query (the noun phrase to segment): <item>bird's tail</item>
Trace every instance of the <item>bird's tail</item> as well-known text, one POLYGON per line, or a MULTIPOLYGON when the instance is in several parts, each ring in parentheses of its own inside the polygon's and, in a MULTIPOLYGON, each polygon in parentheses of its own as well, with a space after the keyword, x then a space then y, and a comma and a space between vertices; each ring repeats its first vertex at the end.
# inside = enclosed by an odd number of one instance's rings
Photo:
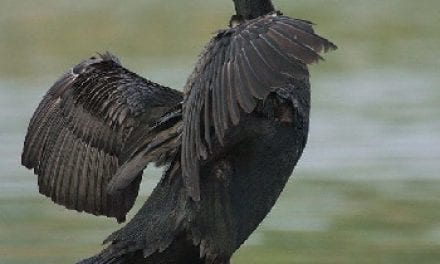
POLYGON ((144 205, 131 221, 126 226, 109 236, 103 243, 109 243, 107 248, 97 255, 88 259, 83 260, 78 264, 102 264, 171 263, 200 263, 198 250, 188 236, 184 233, 185 225, 189 216, 187 195, 184 192, 183 183, 180 176, 172 179, 163 178, 144 205))

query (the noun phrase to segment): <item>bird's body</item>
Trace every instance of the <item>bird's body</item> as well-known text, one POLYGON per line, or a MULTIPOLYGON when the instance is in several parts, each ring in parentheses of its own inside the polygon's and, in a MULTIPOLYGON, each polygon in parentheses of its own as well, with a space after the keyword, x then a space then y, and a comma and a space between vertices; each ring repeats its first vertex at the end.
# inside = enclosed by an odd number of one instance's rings
POLYGON ((319 52, 334 48, 333 44, 314 33, 310 22, 288 18, 275 12, 270 1, 235 0, 237 13, 231 22, 231 28, 219 32, 206 46, 182 93, 146 80, 124 69, 114 56, 107 54, 84 61, 57 81, 42 101, 30 123, 22 159, 25 166, 32 168, 39 177, 40 192, 70 209, 114 217, 123 222, 137 195, 143 169, 152 162, 167 168, 160 182, 139 212, 127 225, 107 238, 108 247, 99 254, 80 263, 228 263, 233 254, 255 229, 271 209, 284 187, 306 144, 309 124, 310 96, 309 73, 306 65, 320 60, 319 52))

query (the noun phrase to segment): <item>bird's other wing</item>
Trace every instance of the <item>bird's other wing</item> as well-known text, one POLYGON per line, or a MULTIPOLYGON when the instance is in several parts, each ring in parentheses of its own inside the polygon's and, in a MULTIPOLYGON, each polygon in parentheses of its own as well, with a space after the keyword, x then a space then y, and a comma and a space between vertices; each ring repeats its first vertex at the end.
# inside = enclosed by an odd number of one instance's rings
POLYGON ((125 69, 114 55, 108 53, 86 60, 71 69, 51 87, 38 106, 29 124, 22 155, 22 164, 28 168, 33 169, 38 178, 39 191, 52 199, 55 203, 63 205, 68 208, 99 215, 114 217, 121 221, 125 220, 125 215, 133 205, 138 192, 142 171, 127 183, 125 188, 111 195, 107 191, 109 182, 114 180, 115 172, 131 155, 123 148, 138 141, 149 133, 150 127, 168 109, 180 103, 183 97, 181 92, 151 82, 125 69))
POLYGON ((198 200, 200 195, 199 186, 199 164, 201 160, 206 160, 210 154, 212 141, 217 140, 222 144, 226 131, 239 123, 241 113, 251 113, 256 106, 258 100, 263 100, 278 87, 283 87, 291 83, 293 79, 303 79, 309 77, 307 65, 318 61, 323 58, 318 54, 336 48, 333 43, 315 34, 310 22, 273 14, 245 22, 237 27, 219 32, 206 46, 193 73, 190 77, 185 87, 185 98, 183 106, 182 164, 184 181, 189 194, 194 200, 198 200))

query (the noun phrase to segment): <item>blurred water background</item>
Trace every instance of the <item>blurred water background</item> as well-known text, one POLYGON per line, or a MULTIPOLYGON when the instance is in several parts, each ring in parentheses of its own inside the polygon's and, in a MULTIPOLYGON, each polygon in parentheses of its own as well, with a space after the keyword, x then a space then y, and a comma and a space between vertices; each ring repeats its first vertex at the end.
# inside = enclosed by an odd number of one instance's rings
MULTIPOLYGON (((275 208, 233 259, 235 263, 440 263, 440 88, 440 0, 414 0, 275 0, 275 5, 287 15, 316 22, 316 30, 336 43, 340 49, 325 56, 328 61, 311 67, 313 91, 313 106, 310 139, 302 159, 275 208)), ((40 99, 55 79, 71 66, 97 52, 108 50, 118 55, 126 67, 157 82, 181 89, 203 46, 217 29, 225 27, 233 10, 232 0, 144 0, 118 1, 0 0, 0 263, 71 263, 101 250, 100 241, 118 226, 113 220, 70 212, 38 194, 36 177, 20 165, 20 155, 27 124, 40 99)), ((146 172, 136 208, 140 206, 160 177, 160 170, 150 167, 146 172)))

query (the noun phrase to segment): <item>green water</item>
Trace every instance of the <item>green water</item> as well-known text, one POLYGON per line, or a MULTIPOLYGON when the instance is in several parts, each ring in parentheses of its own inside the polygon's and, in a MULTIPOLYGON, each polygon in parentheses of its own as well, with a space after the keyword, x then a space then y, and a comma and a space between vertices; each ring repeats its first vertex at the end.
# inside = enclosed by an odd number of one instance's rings
MULTIPOLYGON (((234 263, 440 263, 440 92, 438 88, 440 57, 440 2, 436 0, 369 0, 280 0, 274 2, 287 15, 311 20, 317 24, 316 30, 339 45, 339 50, 325 56, 327 62, 312 66, 313 106, 309 143, 293 177, 272 212, 234 257, 234 263)), ((112 220, 68 211, 38 194, 35 175, 19 166, 19 158, 26 127, 32 113, 44 93, 53 81, 72 65, 98 51, 109 50, 117 54, 125 66, 151 79, 179 89, 183 86, 200 50, 215 30, 226 25, 232 10, 231 0, 212 0, 162 1, 156 0, 118 1, 0 0, 0 263, 70 263, 96 253, 103 238, 119 226, 112 220)), ((145 175, 140 198, 131 216, 142 203, 157 181, 161 171, 150 167, 145 175)))

